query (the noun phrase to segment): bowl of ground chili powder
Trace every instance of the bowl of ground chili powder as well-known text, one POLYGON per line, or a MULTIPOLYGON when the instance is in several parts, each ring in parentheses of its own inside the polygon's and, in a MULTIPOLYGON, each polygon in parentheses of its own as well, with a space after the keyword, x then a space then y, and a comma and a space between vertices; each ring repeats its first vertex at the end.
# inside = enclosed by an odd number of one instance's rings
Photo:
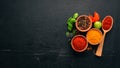
POLYGON ((92 26, 92 20, 86 15, 81 15, 77 18, 75 26, 76 26, 76 27, 79 31, 84 32, 88 31, 92 26))
POLYGON ((76 35, 72 38, 71 43, 71 45, 74 51, 78 52, 82 52, 85 51, 88 46, 88 43, 86 39, 83 35, 76 35))

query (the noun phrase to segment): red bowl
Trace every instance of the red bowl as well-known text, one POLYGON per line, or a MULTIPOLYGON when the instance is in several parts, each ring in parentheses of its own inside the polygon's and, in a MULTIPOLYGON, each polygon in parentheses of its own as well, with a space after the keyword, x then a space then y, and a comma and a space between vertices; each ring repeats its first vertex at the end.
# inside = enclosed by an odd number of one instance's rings
POLYGON ((86 39, 83 35, 77 35, 73 37, 71 41, 71 45, 73 50, 77 52, 82 52, 86 50, 88 46, 88 43, 86 39), (77 43, 76 41, 77 39, 77 43))

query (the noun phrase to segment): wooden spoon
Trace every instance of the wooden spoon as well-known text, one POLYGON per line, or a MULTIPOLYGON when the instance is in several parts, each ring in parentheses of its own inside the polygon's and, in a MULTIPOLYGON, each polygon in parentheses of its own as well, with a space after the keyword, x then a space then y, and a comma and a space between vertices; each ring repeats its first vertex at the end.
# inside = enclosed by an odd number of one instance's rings
POLYGON ((111 18, 112 21, 111 24, 110 28, 107 30, 104 29, 102 25, 102 28, 103 32, 104 32, 101 43, 100 43, 98 47, 95 55, 101 57, 102 56, 102 52, 103 48, 104 40, 106 33, 110 31, 113 25, 113 18, 111 16, 107 16, 103 19, 102 24, 103 26, 103 22, 106 23, 106 22, 104 22, 106 18, 108 17, 111 18))

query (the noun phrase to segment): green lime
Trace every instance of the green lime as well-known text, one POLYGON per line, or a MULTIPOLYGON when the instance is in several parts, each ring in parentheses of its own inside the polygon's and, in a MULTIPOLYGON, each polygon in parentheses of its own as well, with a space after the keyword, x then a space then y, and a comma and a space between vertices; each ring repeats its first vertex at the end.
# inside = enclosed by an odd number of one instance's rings
POLYGON ((102 27, 102 23, 100 21, 96 21, 94 24, 94 27, 100 29, 102 27))

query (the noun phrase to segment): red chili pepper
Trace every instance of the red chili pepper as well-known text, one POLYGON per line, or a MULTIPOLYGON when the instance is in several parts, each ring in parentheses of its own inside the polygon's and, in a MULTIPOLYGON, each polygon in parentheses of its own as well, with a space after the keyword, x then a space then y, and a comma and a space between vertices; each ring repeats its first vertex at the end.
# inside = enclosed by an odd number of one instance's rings
POLYGON ((96 12, 94 12, 94 22, 100 20, 100 15, 96 12))
POLYGON ((94 16, 90 15, 89 16, 89 17, 92 21, 93 23, 99 20, 100 20, 100 15, 96 12, 94 12, 94 16))
POLYGON ((89 15, 89 17, 92 21, 93 23, 94 21, 94 17, 91 15, 89 15))

